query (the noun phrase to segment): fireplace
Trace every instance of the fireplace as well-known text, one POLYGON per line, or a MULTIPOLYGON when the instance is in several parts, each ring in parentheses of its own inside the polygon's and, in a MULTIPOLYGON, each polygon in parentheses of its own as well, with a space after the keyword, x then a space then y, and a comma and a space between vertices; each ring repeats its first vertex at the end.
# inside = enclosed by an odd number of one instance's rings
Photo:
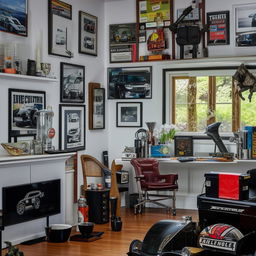
POLYGON ((52 180, 39 182, 35 183, 4 187, 2 188, 3 216, 3 226, 7 226, 32 220, 53 215, 60 213, 61 202, 60 193, 61 186, 60 183, 60 179, 55 179, 57 180, 52 180))

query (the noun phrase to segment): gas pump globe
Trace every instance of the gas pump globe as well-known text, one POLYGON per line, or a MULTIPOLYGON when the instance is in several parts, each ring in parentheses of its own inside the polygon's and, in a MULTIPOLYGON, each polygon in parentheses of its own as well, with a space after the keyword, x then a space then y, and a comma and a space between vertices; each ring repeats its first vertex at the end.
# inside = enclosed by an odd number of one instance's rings
POLYGON ((55 135, 55 130, 52 126, 52 124, 54 113, 52 110, 52 108, 48 106, 47 109, 45 109, 41 110, 36 113, 37 117, 37 136, 36 138, 37 140, 42 142, 43 151, 49 151, 53 150, 52 141, 55 135))

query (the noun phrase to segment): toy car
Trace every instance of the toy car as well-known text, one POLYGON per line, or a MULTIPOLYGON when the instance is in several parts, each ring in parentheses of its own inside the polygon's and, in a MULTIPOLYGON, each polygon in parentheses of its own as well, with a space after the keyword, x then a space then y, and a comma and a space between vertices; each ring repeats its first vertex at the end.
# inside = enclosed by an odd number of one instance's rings
POLYGON ((44 193, 39 190, 34 190, 36 191, 31 191, 27 193, 23 199, 18 202, 16 208, 18 216, 19 215, 23 215, 26 210, 29 207, 38 210, 40 207, 40 197, 41 199, 44 195, 44 193))

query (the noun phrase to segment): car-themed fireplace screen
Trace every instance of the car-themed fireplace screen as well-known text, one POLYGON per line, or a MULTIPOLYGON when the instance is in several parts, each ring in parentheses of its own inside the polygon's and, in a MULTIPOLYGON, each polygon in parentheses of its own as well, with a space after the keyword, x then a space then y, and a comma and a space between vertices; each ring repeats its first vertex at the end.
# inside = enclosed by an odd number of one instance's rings
POLYGON ((60 191, 61 187, 60 183, 60 179, 56 179, 58 180, 53 180, 15 186, 3 187, 2 190, 3 214, 3 226, 7 226, 28 221, 60 213, 60 191))
POLYGON ((23 136, 35 136, 37 127, 36 113, 41 110, 46 108, 46 99, 45 92, 43 91, 21 90, 17 89, 9 89, 9 142, 11 142, 12 138, 23 136))
POLYGON ((108 68, 108 99, 136 99, 141 98, 152 99, 152 66, 143 66, 141 67, 132 67, 108 68))

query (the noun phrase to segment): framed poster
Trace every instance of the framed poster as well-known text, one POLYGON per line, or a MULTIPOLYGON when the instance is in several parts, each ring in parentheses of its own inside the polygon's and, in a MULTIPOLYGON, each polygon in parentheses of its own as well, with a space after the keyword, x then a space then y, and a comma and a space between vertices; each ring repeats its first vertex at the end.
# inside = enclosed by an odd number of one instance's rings
POLYGON ((73 35, 72 26, 72 6, 64 2, 57 0, 48 0, 48 53, 54 55, 65 57, 69 57, 69 58, 73 57, 72 48, 72 39, 73 35))
POLYGON ((59 148, 62 150, 73 151, 84 150, 85 148, 85 106, 83 105, 69 105, 61 104, 59 110, 59 119, 60 117, 59 124, 59 148))
POLYGON ((97 17, 79 10, 79 53, 92 55, 97 56, 97 33, 98 19, 97 17))
POLYGON ((152 99, 152 66, 142 66, 140 67, 128 67, 112 68, 108 68, 108 99, 152 99))
POLYGON ((193 156, 193 140, 192 136, 175 136, 174 138, 175 156, 179 157, 182 156, 193 156))
POLYGON ((235 21, 235 26, 236 46, 239 47, 247 47, 256 46, 256 3, 251 4, 234 5, 235 21))
POLYGON ((142 103, 140 102, 117 102, 116 109, 116 126, 119 127, 142 127, 142 103))
POLYGON ((89 130, 101 129, 105 129, 105 90, 104 88, 100 88, 100 84, 96 83, 89 83, 89 130))
POLYGON ((230 18, 229 11, 220 11, 218 12, 211 12, 207 13, 207 26, 208 24, 207 39, 208 45, 226 45, 230 43, 230 35, 229 20, 230 18))
POLYGON ((135 61, 137 60, 136 43, 136 23, 128 23, 126 24, 111 24, 109 27, 109 37, 110 57, 110 61, 111 63, 120 62, 130 62, 135 61))
POLYGON ((84 103, 85 101, 85 68, 84 66, 67 63, 61 62, 60 69, 60 101, 62 102, 75 103, 84 103))
POLYGON ((145 23, 146 28, 167 27, 169 27, 173 22, 173 1, 171 0, 157 0, 159 1, 151 0, 137 0, 137 22, 138 24, 143 23, 145 23))
POLYGON ((0 0, 1 11, 0 18, 0 31, 2 31, 14 34, 21 36, 28 36, 28 1, 26 0, 0 0))
POLYGON ((8 141, 11 142, 16 140, 15 137, 20 137, 24 136, 27 137, 31 137, 36 135, 37 124, 36 117, 36 112, 46 108, 46 92, 42 91, 22 90, 18 89, 9 89, 9 118, 8 141))

